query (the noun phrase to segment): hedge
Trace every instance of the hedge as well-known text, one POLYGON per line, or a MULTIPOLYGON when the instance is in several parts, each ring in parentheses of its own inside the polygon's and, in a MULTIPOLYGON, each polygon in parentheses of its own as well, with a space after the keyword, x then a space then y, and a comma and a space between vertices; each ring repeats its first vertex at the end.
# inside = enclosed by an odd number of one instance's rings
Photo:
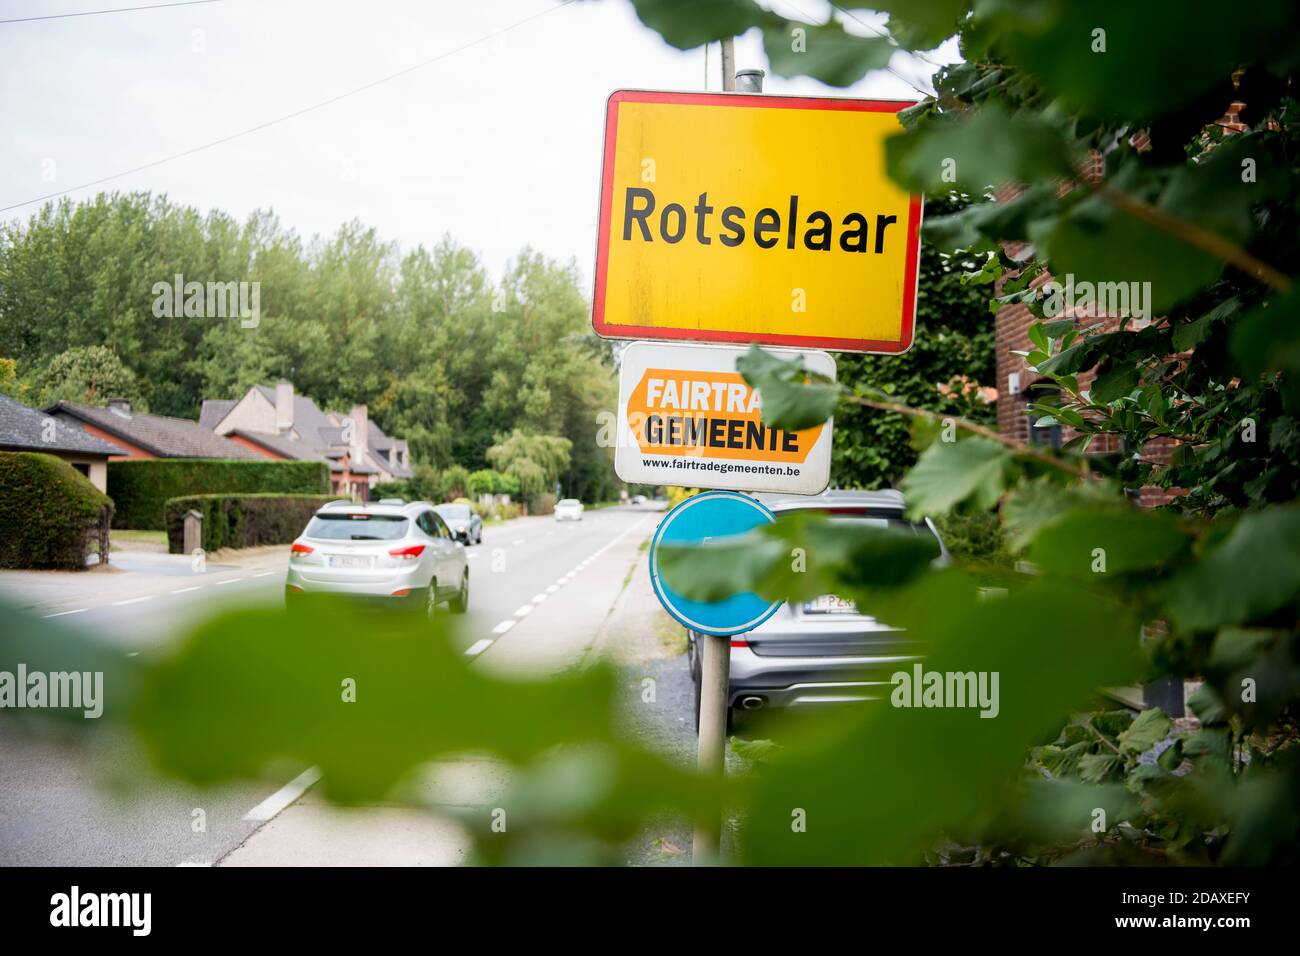
POLYGON ((327 495, 288 495, 266 494, 236 495, 213 494, 176 497, 168 500, 165 505, 169 552, 182 553, 184 544, 183 539, 184 517, 188 511, 195 510, 203 515, 202 547, 207 553, 222 548, 242 548, 262 545, 290 543, 301 534, 313 514, 327 502, 340 499, 327 495))
POLYGON ((0 567, 85 570, 87 550, 97 550, 101 562, 108 561, 109 531, 114 503, 67 462, 52 455, 23 452, 0 452, 0 567))
POLYGON ((115 505, 113 527, 146 530, 166 530, 164 506, 168 499, 184 496, 214 494, 282 494, 305 495, 328 494, 330 490, 329 465, 323 461, 224 460, 220 459, 149 459, 110 462, 108 469, 108 493, 115 505))

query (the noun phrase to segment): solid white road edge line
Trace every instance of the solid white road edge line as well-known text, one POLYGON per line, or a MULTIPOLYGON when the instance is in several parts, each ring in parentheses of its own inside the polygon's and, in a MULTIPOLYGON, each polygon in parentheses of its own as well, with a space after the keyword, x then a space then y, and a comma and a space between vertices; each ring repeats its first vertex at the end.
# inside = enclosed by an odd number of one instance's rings
POLYGON ((313 766, 304 771, 256 806, 243 817, 243 821, 262 822, 269 821, 304 794, 322 776, 319 768, 313 766))

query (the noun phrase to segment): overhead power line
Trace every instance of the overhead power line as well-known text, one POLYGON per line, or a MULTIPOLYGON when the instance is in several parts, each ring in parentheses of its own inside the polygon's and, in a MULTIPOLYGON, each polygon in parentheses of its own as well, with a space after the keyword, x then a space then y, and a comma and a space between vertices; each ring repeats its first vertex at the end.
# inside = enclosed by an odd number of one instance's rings
POLYGON ((19 23, 81 17, 131 12, 214 3, 222 0, 178 0, 176 2, 98 10, 15 18, 0 20, 0 25, 19 23))
POLYGON ((0 213, 4 213, 30 205, 44 202, 67 194, 96 186, 201 152, 321 109, 419 70, 519 28, 556 10, 576 2, 576 0, 562 0, 557 5, 538 12, 462 45, 347 91, 228 135, 148 162, 58 191, 2 207, 0 213))

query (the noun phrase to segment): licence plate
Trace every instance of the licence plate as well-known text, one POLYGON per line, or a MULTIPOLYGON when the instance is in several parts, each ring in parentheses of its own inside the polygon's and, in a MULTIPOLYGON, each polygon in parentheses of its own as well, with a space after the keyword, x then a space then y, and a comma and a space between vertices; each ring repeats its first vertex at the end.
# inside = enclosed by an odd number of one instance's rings
POLYGON ((373 566, 373 557, 351 556, 331 556, 329 560, 329 566, 333 568, 369 568, 373 566))
POLYGON ((854 614, 858 613, 858 608, 853 600, 841 598, 834 595, 823 595, 804 603, 803 608, 806 613, 835 613, 854 614))

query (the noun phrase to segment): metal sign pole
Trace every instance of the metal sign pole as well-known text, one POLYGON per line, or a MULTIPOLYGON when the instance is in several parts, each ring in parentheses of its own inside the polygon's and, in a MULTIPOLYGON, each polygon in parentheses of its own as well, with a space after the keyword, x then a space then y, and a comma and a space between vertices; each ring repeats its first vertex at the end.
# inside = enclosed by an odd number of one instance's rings
MULTIPOLYGON (((697 750, 697 767, 703 776, 721 778, 725 775, 726 735, 729 689, 730 637, 699 634, 696 639, 701 641, 701 690, 697 750)), ((693 837, 692 860, 694 865, 715 865, 720 858, 721 840, 721 818, 697 826, 693 837)), ((722 44, 722 87, 724 91, 735 91, 736 77, 734 69, 734 40, 723 39, 722 44)), ((753 92, 761 92, 762 74, 759 70, 756 87, 753 92)))
MULTIPOLYGON (((698 634, 696 639, 701 641, 701 691, 698 736, 697 765, 702 775, 720 778, 725 775, 726 732, 729 683, 730 637, 698 634)), ((719 860, 721 837, 721 819, 716 819, 697 826, 694 833, 692 859, 694 865, 713 865, 719 860)))

